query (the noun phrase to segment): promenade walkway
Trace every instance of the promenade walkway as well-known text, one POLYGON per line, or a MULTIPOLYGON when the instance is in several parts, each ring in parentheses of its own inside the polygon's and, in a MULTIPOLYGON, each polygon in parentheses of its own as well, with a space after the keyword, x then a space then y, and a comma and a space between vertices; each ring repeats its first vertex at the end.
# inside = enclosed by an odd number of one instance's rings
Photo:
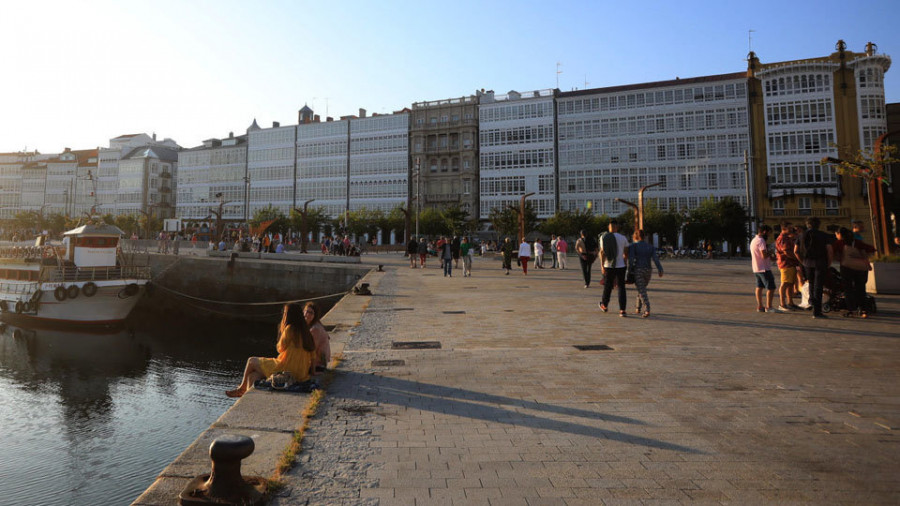
MULTIPOLYGON (((900 296, 878 296, 879 314, 867 320, 834 317, 815 321, 806 313, 756 313, 749 261, 666 261, 664 278, 654 277, 650 286, 653 316, 618 318, 615 302, 607 315, 597 308, 602 286, 584 289, 577 261, 570 261, 570 270, 533 270, 504 275, 497 260, 476 258, 473 277, 463 278, 461 269, 446 279, 432 258, 427 269, 411 269, 401 255, 369 255, 363 262, 385 264, 385 272, 369 275, 374 294, 348 342, 327 396, 307 430, 299 463, 286 477, 286 486, 272 504, 528 504, 899 504, 900 492, 900 296), (439 349, 392 350, 392 342, 437 341, 439 349), (579 346, 607 345, 611 350, 578 350, 579 346)), ((635 291, 629 291, 628 308, 633 311, 635 291)))

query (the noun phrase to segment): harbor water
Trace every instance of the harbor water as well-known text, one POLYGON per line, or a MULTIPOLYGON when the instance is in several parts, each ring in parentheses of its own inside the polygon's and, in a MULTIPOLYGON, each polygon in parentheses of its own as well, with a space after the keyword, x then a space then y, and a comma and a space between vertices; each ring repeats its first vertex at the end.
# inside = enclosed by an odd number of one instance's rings
POLYGON ((4 442, 0 446, 0 505, 128 505, 153 482, 157 475, 235 402, 223 394, 238 383, 247 356, 275 356, 275 324, 222 322, 213 319, 176 321, 137 315, 121 330, 102 334, 5 326, 0 336, 0 425, 4 442))

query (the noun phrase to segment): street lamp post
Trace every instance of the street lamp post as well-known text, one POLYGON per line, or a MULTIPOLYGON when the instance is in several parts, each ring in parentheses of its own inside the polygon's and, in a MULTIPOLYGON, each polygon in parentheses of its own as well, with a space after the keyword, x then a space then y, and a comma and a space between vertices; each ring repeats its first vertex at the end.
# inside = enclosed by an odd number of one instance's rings
POLYGON ((518 216, 519 234, 519 245, 525 238, 525 202, 526 198, 530 196, 535 195, 535 192, 531 192, 521 196, 518 216))
POLYGON ((308 205, 316 199, 310 199, 304 203, 302 212, 298 207, 294 209, 301 215, 301 253, 307 253, 307 242, 308 226, 307 222, 308 214, 308 205))
POLYGON ((415 169, 414 176, 415 174, 416 194, 416 204, 415 235, 418 241, 420 237, 419 232, 420 197, 420 158, 416 158, 415 165, 415 169))

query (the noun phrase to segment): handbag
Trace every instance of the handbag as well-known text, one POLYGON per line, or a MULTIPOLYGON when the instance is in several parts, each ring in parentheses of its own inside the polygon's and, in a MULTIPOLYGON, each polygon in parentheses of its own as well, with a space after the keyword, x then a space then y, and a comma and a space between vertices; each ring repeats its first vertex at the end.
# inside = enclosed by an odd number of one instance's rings
POLYGON ((269 380, 271 384, 271 388, 277 390, 283 390, 295 382, 292 375, 289 371, 281 371, 273 373, 270 377, 269 380))

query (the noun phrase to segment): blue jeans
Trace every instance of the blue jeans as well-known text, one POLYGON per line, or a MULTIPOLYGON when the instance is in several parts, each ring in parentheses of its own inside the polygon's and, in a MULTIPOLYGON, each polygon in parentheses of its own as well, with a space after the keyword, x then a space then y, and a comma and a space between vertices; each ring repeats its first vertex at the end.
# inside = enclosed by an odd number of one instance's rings
POLYGON ((451 276, 452 266, 452 260, 450 259, 445 259, 444 261, 443 259, 444 269, 444 275, 447 276, 451 276))

